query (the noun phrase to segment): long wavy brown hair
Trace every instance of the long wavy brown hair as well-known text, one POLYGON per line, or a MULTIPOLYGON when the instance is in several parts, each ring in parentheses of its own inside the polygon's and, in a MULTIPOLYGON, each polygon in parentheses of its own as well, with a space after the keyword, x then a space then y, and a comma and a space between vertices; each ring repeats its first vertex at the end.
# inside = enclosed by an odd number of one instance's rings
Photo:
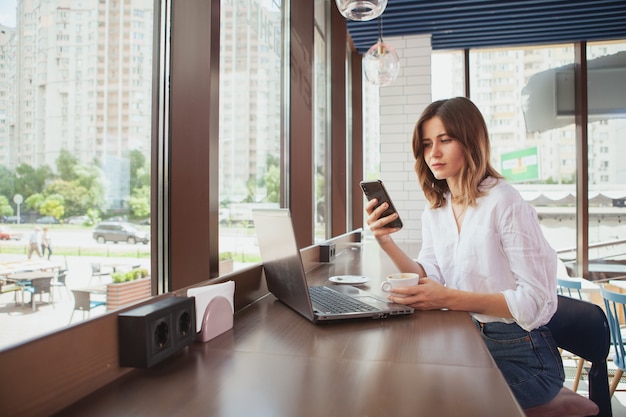
POLYGON ((492 166, 490 162, 490 146, 487 127, 483 117, 479 110, 472 101, 463 97, 458 97, 433 102, 425 109, 417 122, 413 133, 412 144, 415 161, 415 170, 424 193, 432 208, 442 207, 445 203, 445 195, 449 188, 446 180, 437 180, 424 159, 423 134, 423 124, 434 117, 439 117, 445 127, 447 135, 460 143, 464 157, 465 163, 460 173, 461 195, 455 197, 455 202, 467 205, 475 206, 477 199, 485 194, 487 190, 481 190, 479 186, 484 179, 490 176, 496 178, 503 178, 492 166))

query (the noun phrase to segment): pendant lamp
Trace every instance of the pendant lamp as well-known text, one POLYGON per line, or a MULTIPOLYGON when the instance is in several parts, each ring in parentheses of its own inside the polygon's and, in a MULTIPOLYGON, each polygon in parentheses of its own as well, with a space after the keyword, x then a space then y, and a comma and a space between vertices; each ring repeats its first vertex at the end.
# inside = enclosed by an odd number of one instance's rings
POLYGON ((375 19, 383 13, 387 5, 387 0, 335 0, 338 9, 343 16, 347 19, 357 21, 367 21, 375 19))
POLYGON ((379 39, 377 43, 372 46, 364 56, 363 61, 363 68, 367 81, 374 85, 383 86, 391 84, 397 77, 399 70, 399 57, 394 48, 383 42, 382 35, 382 18, 379 17, 378 23, 379 39))

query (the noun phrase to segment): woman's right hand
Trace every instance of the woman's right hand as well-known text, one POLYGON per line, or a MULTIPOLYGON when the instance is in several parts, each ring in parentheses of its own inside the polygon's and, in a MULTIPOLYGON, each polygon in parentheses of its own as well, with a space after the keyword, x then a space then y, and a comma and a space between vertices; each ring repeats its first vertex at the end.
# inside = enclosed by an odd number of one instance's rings
POLYGON ((394 213, 385 217, 380 217, 388 207, 388 203, 384 203, 377 207, 378 201, 377 199, 372 199, 365 205, 365 210, 368 215, 366 221, 375 238, 381 243, 386 240, 391 238, 389 235, 400 230, 400 228, 385 227, 385 226, 398 218, 398 214, 394 213))

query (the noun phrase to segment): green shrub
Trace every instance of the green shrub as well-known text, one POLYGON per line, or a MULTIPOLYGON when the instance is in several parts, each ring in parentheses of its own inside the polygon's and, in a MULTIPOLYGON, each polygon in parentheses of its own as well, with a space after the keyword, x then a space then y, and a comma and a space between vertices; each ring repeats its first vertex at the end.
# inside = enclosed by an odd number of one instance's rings
POLYGON ((131 281, 147 277, 149 274, 148 270, 144 268, 135 268, 125 273, 121 272, 115 272, 111 274, 112 279, 114 283, 119 283, 131 281))
POLYGON ((126 281, 126 274, 121 272, 115 272, 111 273, 111 276, 113 283, 121 283, 126 281))

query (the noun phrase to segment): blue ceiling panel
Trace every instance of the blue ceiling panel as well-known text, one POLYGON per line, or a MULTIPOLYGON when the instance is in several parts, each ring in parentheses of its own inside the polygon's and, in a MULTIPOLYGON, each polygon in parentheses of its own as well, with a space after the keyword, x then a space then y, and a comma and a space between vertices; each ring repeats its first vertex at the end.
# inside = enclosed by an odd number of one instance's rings
MULTIPOLYGON (((514 1, 473 0, 457 1, 390 0, 382 17, 383 38, 423 34, 432 34, 432 49, 439 50, 567 43, 587 41, 626 39, 626 0, 536 0, 514 1)), ((348 22, 348 29, 355 46, 360 53, 365 53, 378 39, 378 21, 348 22)))

